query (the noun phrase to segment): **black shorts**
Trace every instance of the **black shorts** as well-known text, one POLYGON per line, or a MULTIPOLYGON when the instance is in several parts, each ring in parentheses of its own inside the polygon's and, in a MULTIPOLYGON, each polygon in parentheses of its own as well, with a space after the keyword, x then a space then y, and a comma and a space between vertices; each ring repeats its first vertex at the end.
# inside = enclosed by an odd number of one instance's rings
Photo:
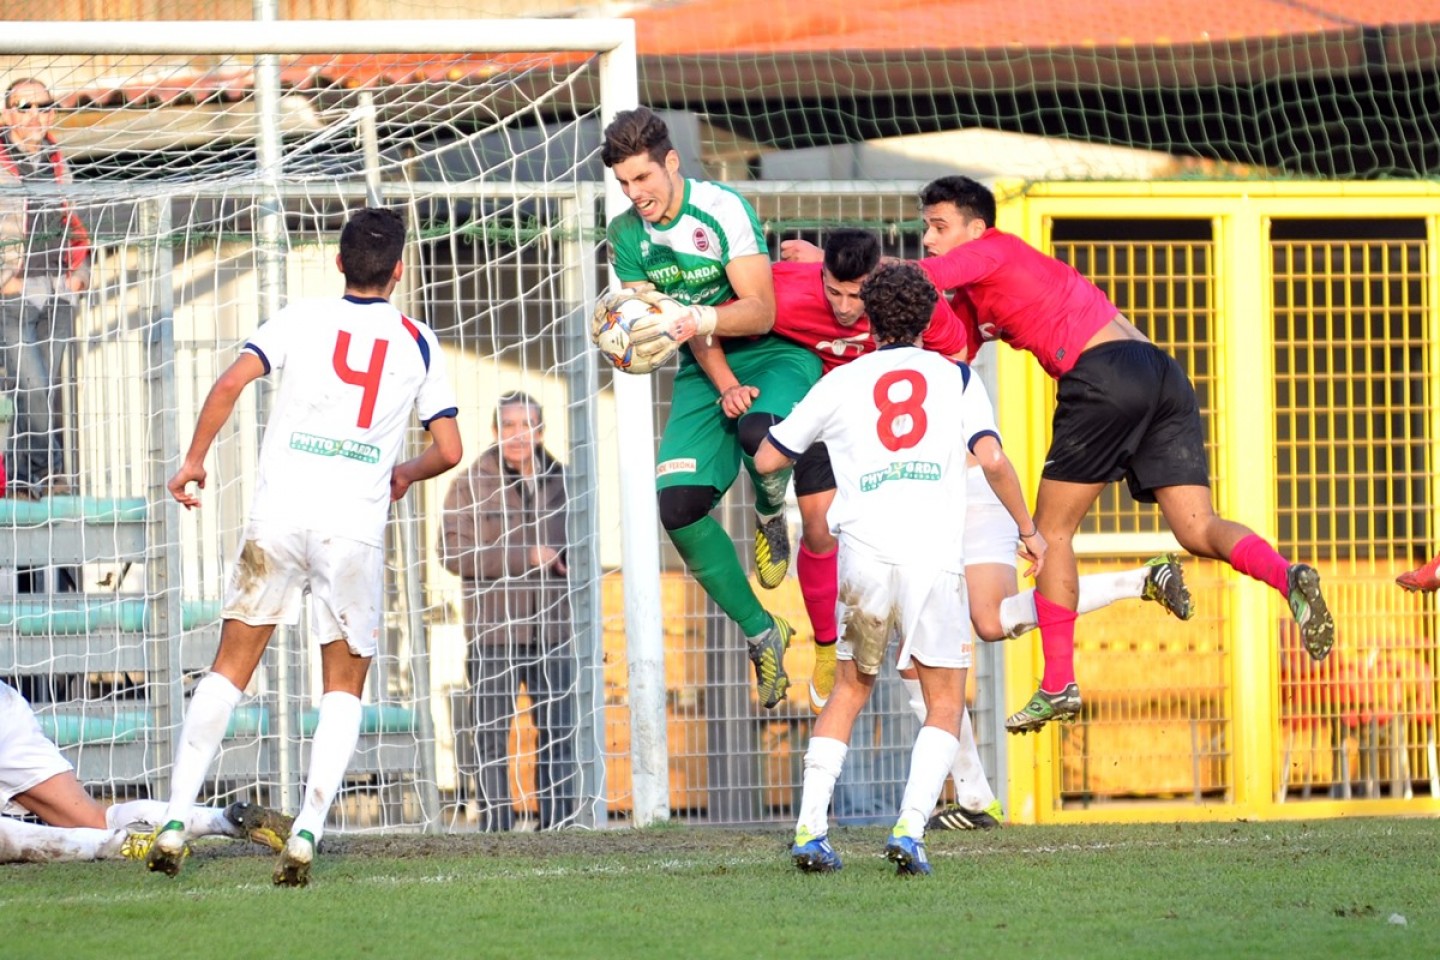
POLYGON ((793 473, 795 495, 798 497, 830 491, 836 489, 836 483, 826 445, 822 442, 817 442, 805 451, 795 465, 793 473))
POLYGON ((1175 359, 1149 342, 1126 340, 1103 343, 1084 351, 1073 369, 1059 378, 1051 444, 1042 476, 1052 480, 1080 483, 1110 482, 1125 477, 1134 500, 1154 503, 1154 489, 1180 485, 1209 486, 1208 462, 1197 398, 1188 377, 1175 359))

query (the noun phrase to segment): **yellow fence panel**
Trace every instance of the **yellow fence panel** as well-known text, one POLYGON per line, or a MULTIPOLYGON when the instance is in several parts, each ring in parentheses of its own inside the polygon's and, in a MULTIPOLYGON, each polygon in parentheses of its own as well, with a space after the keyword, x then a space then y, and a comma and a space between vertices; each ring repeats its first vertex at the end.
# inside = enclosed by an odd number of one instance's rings
MULTIPOLYGON (((1075 664, 1086 704, 1079 720, 1012 747, 1010 809, 1018 820, 1211 818, 1440 811, 1435 729, 1437 622, 1434 601, 1404 594, 1393 577, 1426 559, 1435 543, 1437 351, 1434 262, 1440 191, 1427 184, 1209 184, 1049 184, 1006 190, 999 223, 1072 265, 1103 288, 1127 317, 1179 360, 1197 389, 1206 428, 1217 511, 1275 541, 1283 554, 1318 566, 1338 627, 1335 653, 1316 665, 1302 651, 1282 597, 1216 561, 1185 559, 1198 616, 1183 625, 1150 604, 1118 604, 1080 619, 1075 664)), ((1076 540, 1082 574, 1127 568, 1173 544, 1156 507, 1134 503, 1121 484, 1113 484, 1094 507, 1076 540)), ((1030 489, 1037 484, 1053 401, 1053 383, 1020 369, 1018 357, 999 364, 1002 430, 1031 430, 1032 441, 1016 456, 1030 489)), ((1036 639, 1011 646, 1007 667, 1012 697, 1030 690, 1040 662, 1036 639)))

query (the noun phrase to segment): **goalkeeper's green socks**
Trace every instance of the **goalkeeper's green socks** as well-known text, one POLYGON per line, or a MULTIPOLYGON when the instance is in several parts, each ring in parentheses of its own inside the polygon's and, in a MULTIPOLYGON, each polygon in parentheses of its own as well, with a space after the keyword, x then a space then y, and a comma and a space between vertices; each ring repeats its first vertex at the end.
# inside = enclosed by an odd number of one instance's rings
POLYGON ((733 542, 720 524, 708 516, 688 526, 669 532, 671 539, 691 574, 722 611, 742 628, 747 637, 756 637, 769 630, 772 618, 759 602, 739 561, 733 542))

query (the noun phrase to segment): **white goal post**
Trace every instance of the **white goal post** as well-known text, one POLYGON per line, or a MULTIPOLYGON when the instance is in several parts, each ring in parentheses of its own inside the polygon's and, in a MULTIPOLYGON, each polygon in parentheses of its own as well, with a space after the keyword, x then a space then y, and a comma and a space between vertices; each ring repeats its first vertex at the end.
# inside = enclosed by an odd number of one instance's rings
MULTIPOLYGON (((628 204, 598 165, 599 132, 615 113, 638 103, 635 34, 632 20, 11 22, 0 35, 0 60, 8 81, 31 76, 47 84, 62 108, 55 134, 76 182, 64 188, 28 188, 89 218, 94 279, 80 299, 61 392, 65 461, 79 495, 10 508, 0 525, 0 557, 13 570, 53 568, 49 589, 11 593, 0 676, 25 677, 38 713, 89 782, 121 792, 163 790, 188 684, 213 654, 215 597, 243 515, 267 394, 217 444, 207 513, 184 516, 164 492, 205 390, 249 329, 291 297, 336 293, 325 250, 348 207, 371 200, 405 207, 416 238, 397 301, 434 325, 453 354, 469 459, 489 444, 495 398, 508 389, 525 388, 545 405, 550 439, 571 471, 572 596, 577 647, 576 822, 595 826, 606 818, 601 575, 619 556, 601 556, 601 515, 616 516, 623 564, 632 818, 639 826, 669 817, 659 544, 653 481, 654 419, 650 378, 615 376, 604 393, 586 321, 603 280, 597 206, 613 216, 628 204), (602 460, 620 476, 612 504, 598 488, 602 460), (80 591, 63 595, 56 587, 61 565, 76 570, 80 591)), ((377 660, 375 706, 359 768, 375 772, 377 813, 356 802, 341 815, 344 827, 444 827, 435 757, 447 734, 432 728, 430 635, 455 628, 456 589, 436 587, 435 518, 452 474, 438 480, 392 523, 391 646, 377 660), (392 728, 389 698, 398 697, 415 715, 392 728), (395 764, 414 774, 396 787, 395 764)), ((304 708, 316 682, 302 630, 280 630, 252 711, 233 725, 214 789, 269 788, 274 802, 293 804, 311 719, 304 708)), ((0 183, 0 203, 21 191, 0 183)))

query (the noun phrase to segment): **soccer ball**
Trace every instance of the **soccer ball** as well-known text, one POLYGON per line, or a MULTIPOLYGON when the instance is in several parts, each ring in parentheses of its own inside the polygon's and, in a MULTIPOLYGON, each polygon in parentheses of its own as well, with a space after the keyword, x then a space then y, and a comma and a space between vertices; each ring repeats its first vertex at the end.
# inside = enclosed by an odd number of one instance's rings
POLYGON ((637 351, 631 338, 636 325, 663 312, 668 304, 680 305, 675 300, 653 291, 641 293, 628 289, 605 295, 597 305, 592 320, 592 339, 602 354, 618 370, 633 374, 648 374, 669 358, 669 351, 637 351))

